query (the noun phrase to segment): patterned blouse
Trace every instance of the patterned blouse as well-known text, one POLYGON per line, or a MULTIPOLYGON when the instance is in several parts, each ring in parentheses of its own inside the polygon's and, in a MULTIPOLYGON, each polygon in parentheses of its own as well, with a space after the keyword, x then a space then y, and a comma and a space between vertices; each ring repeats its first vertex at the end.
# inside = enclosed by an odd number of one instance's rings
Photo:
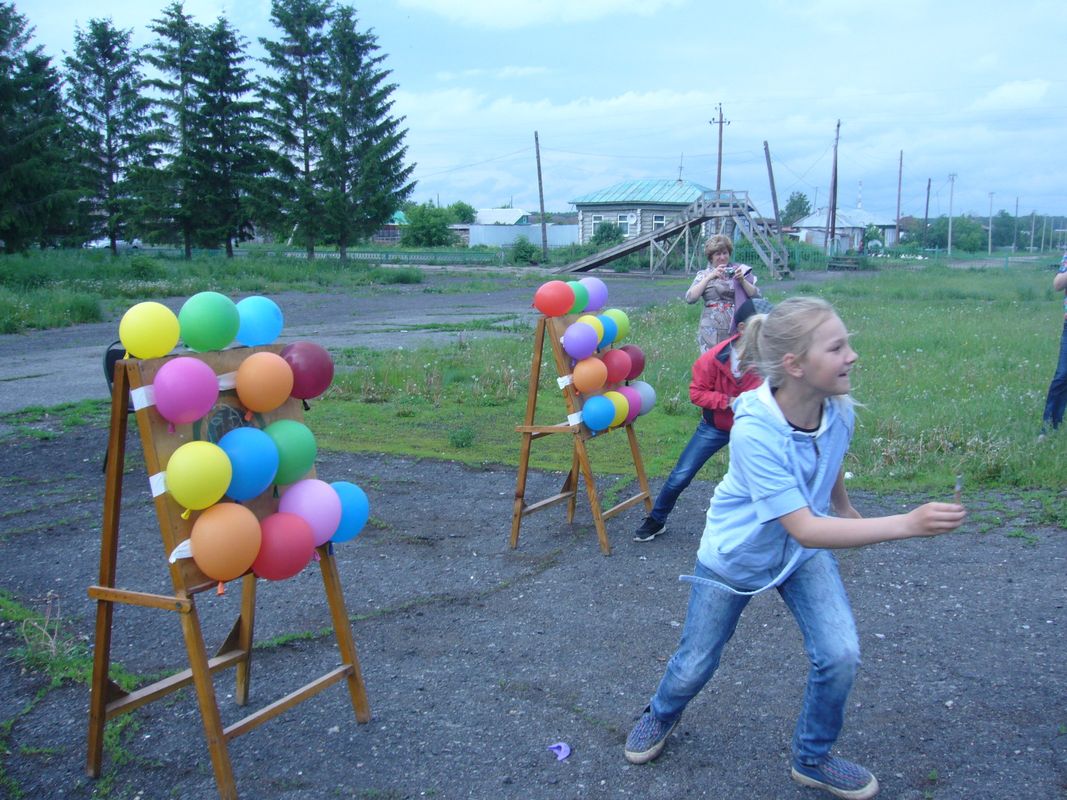
MULTIPOLYGON (((690 299, 688 289, 685 298, 688 303, 702 302, 704 306, 699 323, 697 339, 701 354, 730 336, 735 306, 736 283, 734 278, 710 280, 700 297, 690 299)), ((755 285, 757 278, 748 265, 730 263, 728 266, 741 271, 749 282, 755 285)), ((708 267, 697 272, 691 285, 690 290, 703 281, 712 268, 708 267)), ((760 295, 758 288, 754 296, 760 295)))

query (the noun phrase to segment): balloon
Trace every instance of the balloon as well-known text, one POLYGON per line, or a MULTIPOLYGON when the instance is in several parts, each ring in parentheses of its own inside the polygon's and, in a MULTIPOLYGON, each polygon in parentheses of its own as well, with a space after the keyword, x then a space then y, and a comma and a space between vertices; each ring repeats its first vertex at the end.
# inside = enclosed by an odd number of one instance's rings
POLYGON ((275 341, 280 334, 284 323, 282 311, 274 301, 262 296, 250 296, 243 299, 236 304, 239 317, 239 325, 236 335, 236 340, 243 345, 250 346, 266 345, 275 341))
POLYGON ((607 429, 610 425, 615 414, 615 408, 611 401, 603 395, 595 395, 586 399, 581 412, 583 423, 591 430, 595 432, 607 429))
POLYGON ((597 335, 595 330, 587 324, 576 321, 567 327, 563 336, 563 348, 573 359, 582 360, 591 355, 597 349, 597 335))
POLYGON ((158 371, 153 382, 153 393, 155 406, 160 415, 174 425, 191 423, 209 413, 217 401, 219 393, 218 379, 213 369, 203 361, 192 357, 179 357, 165 363, 158 371))
POLYGON ((173 452, 166 466, 165 475, 166 489, 180 506, 187 510, 181 515, 187 518, 189 509, 198 510, 213 505, 224 495, 232 476, 232 467, 224 451, 215 444, 202 441, 193 441, 182 445, 173 452))
POLYGON ((332 538, 332 542, 344 542, 355 538, 363 529, 369 517, 369 501, 364 491, 358 486, 352 483, 343 481, 338 481, 330 484, 340 498, 342 510, 340 522, 332 538))
POLYGON ((626 338, 630 330, 630 323, 627 314, 619 309, 609 309, 604 312, 604 316, 610 317, 617 324, 617 333, 613 341, 620 341, 626 338))
POLYGON ((630 356, 631 362, 631 369, 624 380, 634 380, 640 375, 644 368, 645 364, 645 356, 643 352, 637 345, 631 344, 627 344, 618 349, 625 352, 630 356))
POLYGON ((621 349, 612 349, 603 353, 601 357, 607 369, 607 383, 617 383, 625 380, 632 366, 630 355, 621 349))
POLYGON ((232 476, 225 495, 238 501, 250 500, 268 489, 274 481, 279 467, 279 451, 272 438, 265 431, 251 427, 240 427, 230 431, 220 438, 217 445, 227 454, 232 466, 232 476))
POLYGON ((288 487, 281 496, 278 508, 279 512, 291 513, 301 517, 310 525, 313 533, 314 545, 318 546, 330 540, 336 531, 342 515, 342 505, 339 496, 330 484, 317 479, 303 479, 288 487))
POLYGON ((599 348, 604 348, 614 342, 617 337, 618 327, 614 319, 606 315, 602 314, 596 318, 601 322, 604 331, 599 343, 599 348))
POLYGON ((656 402, 656 393, 652 386, 643 381, 634 381, 630 386, 640 393, 641 401, 641 408, 639 415, 647 414, 654 406, 656 402))
POLYGON ((182 339, 187 347, 193 350, 202 352, 223 349, 232 342, 238 331, 240 324, 240 316, 236 306, 229 298, 217 292, 205 291, 194 295, 186 300, 178 314, 182 339))
POLYGON ((641 397, 639 392, 631 386, 622 386, 616 390, 626 398, 628 405, 628 412, 622 424, 630 424, 636 419, 640 412, 641 406, 641 397))
POLYGON ((589 300, 589 296, 588 291, 585 286, 578 281, 568 281, 567 284, 572 290, 575 296, 575 300, 568 313, 581 313, 585 308, 589 300))
POLYGON ((613 416, 610 423, 610 427, 615 427, 619 425, 624 421, 630 410, 628 402, 626 397, 617 391, 609 391, 604 393, 604 397, 609 400, 613 407, 613 416))
POLYGON ((595 330, 598 342, 604 337, 604 327, 602 322, 596 315, 586 314, 577 318, 576 322, 587 324, 595 330))
POLYGON ((328 388, 332 381, 334 373, 334 364, 328 352, 319 345, 308 341, 299 341, 286 346, 281 352, 281 356, 291 367, 294 378, 292 396, 301 399, 311 399, 320 395, 328 388))
POLYGON ((544 284, 536 291, 534 299, 534 306, 546 316, 551 317, 560 316, 568 313, 575 301, 574 292, 566 282, 559 280, 553 280, 544 284))
POLYGON ((251 412, 266 413, 279 407, 290 397, 294 382, 292 369, 282 357, 272 352, 261 351, 248 356, 238 367, 236 375, 236 392, 241 402, 248 410, 247 419, 251 419, 251 412))
POLYGON ((136 304, 124 313, 119 326, 119 337, 127 352, 135 358, 146 359, 162 357, 171 351, 177 344, 180 334, 180 328, 177 316, 168 308, 161 303, 149 301, 136 304))
POLYGON ((608 369, 604 362, 599 358, 592 356, 576 362, 572 371, 572 381, 575 388, 582 394, 590 394, 600 389, 608 379, 608 369))
POLYGON ((261 523, 262 537, 259 551, 252 565, 252 570, 257 576, 271 580, 282 580, 296 575, 308 564, 314 553, 313 533, 309 524, 301 517, 290 513, 278 512, 263 519, 261 523))
POLYGON ((589 295, 589 301, 586 307, 587 311, 595 311, 601 308, 606 304, 608 296, 608 290, 606 285, 601 279, 594 277, 586 277, 579 280, 586 288, 589 295))
POLYGON ((193 525, 190 536, 193 560, 204 574, 216 581, 229 581, 246 573, 258 555, 262 536, 259 520, 251 510, 238 504, 224 502, 209 507, 200 514, 193 525))
POLYGON ((292 420, 285 419, 274 421, 263 430, 275 442, 279 455, 279 463, 275 480, 278 485, 287 485, 295 482, 304 476, 313 466, 317 452, 317 446, 312 432, 302 423, 292 420))

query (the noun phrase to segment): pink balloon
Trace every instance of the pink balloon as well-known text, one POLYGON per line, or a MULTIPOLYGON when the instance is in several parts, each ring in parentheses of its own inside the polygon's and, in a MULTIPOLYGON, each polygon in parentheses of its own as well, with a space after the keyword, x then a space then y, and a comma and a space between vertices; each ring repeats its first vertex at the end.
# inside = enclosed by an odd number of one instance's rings
POLYGON ((303 479, 288 487, 281 496, 278 508, 279 512, 294 514, 304 519, 310 526, 313 534, 314 546, 319 546, 330 540, 337 530, 341 520, 342 510, 342 503, 335 489, 326 482, 316 479, 303 479))
POLYGON ((623 423, 624 425, 633 422, 639 414, 641 409, 641 395, 638 390, 630 386, 625 386, 615 389, 627 399, 629 407, 628 413, 623 423))
POLYGON ((178 357, 164 364, 157 373, 153 383, 153 391, 155 406, 162 417, 174 425, 191 423, 207 415, 216 403, 219 393, 218 379, 213 369, 204 362, 194 357, 178 357))

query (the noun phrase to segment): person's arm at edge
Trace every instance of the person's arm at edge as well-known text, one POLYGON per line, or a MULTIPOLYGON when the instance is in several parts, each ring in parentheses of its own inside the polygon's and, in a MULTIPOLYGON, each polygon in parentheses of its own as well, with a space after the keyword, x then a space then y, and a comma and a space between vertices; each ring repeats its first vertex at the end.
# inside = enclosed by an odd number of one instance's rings
POLYGON ((1058 272, 1053 279, 1053 291, 1060 291, 1067 290, 1067 272, 1058 272))
POLYGON ((959 527, 967 516, 964 506, 948 503, 932 502, 920 506, 905 514, 868 518, 817 517, 806 506, 781 517, 780 521, 790 535, 803 546, 811 548, 842 548, 859 546, 892 540, 935 535, 952 531, 959 527))

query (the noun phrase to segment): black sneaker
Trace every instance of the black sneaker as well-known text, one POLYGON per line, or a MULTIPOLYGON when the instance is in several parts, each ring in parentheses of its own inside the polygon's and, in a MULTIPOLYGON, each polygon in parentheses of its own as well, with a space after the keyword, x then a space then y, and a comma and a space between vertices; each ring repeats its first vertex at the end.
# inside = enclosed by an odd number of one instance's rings
POLYGON ((657 521, 652 516, 647 516, 639 527, 635 532, 633 541, 638 542, 643 542, 652 540, 658 535, 666 532, 665 524, 657 521))

